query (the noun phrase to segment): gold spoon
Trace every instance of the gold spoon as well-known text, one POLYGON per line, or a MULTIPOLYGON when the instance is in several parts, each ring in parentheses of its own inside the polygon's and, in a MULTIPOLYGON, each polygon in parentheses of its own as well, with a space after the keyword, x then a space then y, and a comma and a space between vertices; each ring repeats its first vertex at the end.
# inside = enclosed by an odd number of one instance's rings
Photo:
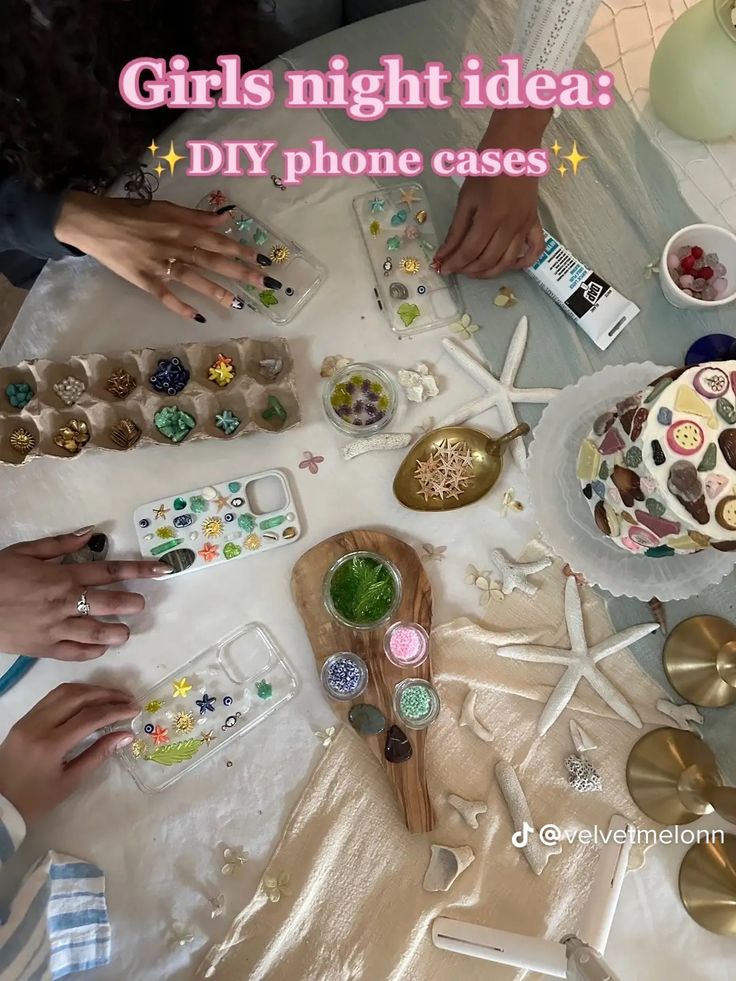
POLYGON ((429 432, 412 447, 397 471, 393 486, 394 494, 401 504, 410 509, 425 512, 448 511, 474 503, 490 491, 500 476, 503 465, 503 451, 509 443, 529 432, 529 426, 523 423, 510 432, 496 438, 478 430, 460 426, 446 427, 429 432), (430 455, 446 445, 450 446, 465 443, 472 457, 472 475, 466 488, 456 497, 431 497, 426 501, 420 492, 420 484, 415 475, 418 464, 427 460, 430 455))

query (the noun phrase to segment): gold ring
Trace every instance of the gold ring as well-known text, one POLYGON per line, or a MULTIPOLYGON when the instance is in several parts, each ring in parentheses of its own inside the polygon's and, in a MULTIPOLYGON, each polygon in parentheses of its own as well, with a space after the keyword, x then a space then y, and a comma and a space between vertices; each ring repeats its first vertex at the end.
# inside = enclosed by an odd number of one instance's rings
POLYGON ((167 278, 170 278, 172 274, 172 269, 173 265, 177 262, 177 258, 173 257, 169 257, 166 261, 167 263, 166 270, 165 274, 167 278))

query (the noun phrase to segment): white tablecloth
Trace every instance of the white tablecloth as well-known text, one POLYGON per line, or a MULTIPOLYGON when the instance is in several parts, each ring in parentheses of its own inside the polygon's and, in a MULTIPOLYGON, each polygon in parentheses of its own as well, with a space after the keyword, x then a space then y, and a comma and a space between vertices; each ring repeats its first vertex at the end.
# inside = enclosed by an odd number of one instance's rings
MULTIPOLYGON (((97 779, 33 830, 20 857, 24 863, 51 846, 98 862, 106 871, 114 941, 114 963, 95 978, 190 978, 201 952, 221 937, 230 918, 255 889, 273 844, 321 749, 313 733, 334 719, 319 689, 311 651, 289 590, 290 571, 299 554, 325 537, 350 527, 375 525, 415 544, 447 545, 447 560, 428 566, 434 589, 436 623, 473 611, 477 593, 463 582, 467 563, 487 568, 489 548, 502 546, 515 555, 535 532, 530 512, 500 517, 502 490, 512 485, 521 501, 528 500, 523 478, 509 466, 497 490, 477 505, 449 515, 428 516, 403 510, 390 492, 399 454, 370 455, 346 464, 339 456, 340 439, 322 417, 319 367, 324 356, 339 353, 396 369, 424 359, 433 366, 443 393, 425 406, 405 406, 394 429, 411 430, 430 416, 438 419, 477 391, 444 353, 437 333, 398 343, 376 308, 362 244, 352 228, 351 198, 371 187, 367 180, 307 180, 301 189, 280 192, 267 181, 225 181, 226 193, 288 232, 319 256, 331 271, 328 282, 286 333, 293 348, 304 425, 288 434, 140 449, 127 454, 89 453, 72 462, 46 459, 2 473, 6 515, 1 534, 3 543, 92 523, 109 534, 116 557, 136 554, 131 515, 138 503, 266 467, 283 467, 290 472, 307 532, 297 545, 169 582, 145 584, 147 611, 132 623, 133 635, 125 648, 83 665, 42 662, 2 700, 0 734, 51 688, 67 678, 110 683, 142 690, 238 624, 258 619, 268 626, 299 673, 304 687, 291 705, 165 793, 143 796, 118 764, 110 764, 97 779), (250 851, 250 861, 239 876, 226 880, 220 873, 224 845, 250 851), (297 468, 304 450, 326 457, 317 476, 297 468), (176 921, 196 939, 182 948, 171 942, 170 926, 176 921), (212 920, 207 896, 227 895, 226 916, 212 920)), ((207 326, 182 321, 89 260, 69 260, 46 269, 21 313, 1 354, 4 364, 42 355, 61 359, 79 352, 110 351, 240 335, 268 338, 272 326, 249 312, 225 312, 203 303, 207 326)), ((658 847, 642 871, 628 878, 608 951, 610 963, 622 979, 726 981, 733 944, 704 933, 684 914, 676 893, 676 871, 684 848, 658 847)), ((275 139, 295 147, 318 135, 336 142, 318 113, 273 109, 267 114, 210 113, 186 118, 186 137, 275 139)), ((186 178, 181 168, 162 183, 162 195, 191 205, 212 185, 186 178)), ((516 316, 490 306, 488 319, 516 316)), ((477 422, 495 428, 491 413, 477 422)))

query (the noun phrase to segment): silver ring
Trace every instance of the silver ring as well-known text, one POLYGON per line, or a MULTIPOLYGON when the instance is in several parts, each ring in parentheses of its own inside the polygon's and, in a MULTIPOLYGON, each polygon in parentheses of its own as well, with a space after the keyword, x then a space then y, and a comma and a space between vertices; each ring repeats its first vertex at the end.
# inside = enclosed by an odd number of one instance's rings
POLYGON ((80 598, 77 603, 77 611, 79 616, 88 616, 92 610, 87 600, 87 595, 86 591, 82 591, 80 598))
POLYGON ((192 256, 191 263, 192 265, 196 265, 196 254, 199 249, 199 247, 195 246, 192 251, 192 256))
POLYGON ((169 257, 166 261, 167 265, 165 274, 167 278, 170 278, 172 274, 172 269, 173 265, 177 262, 177 258, 173 257, 169 257))

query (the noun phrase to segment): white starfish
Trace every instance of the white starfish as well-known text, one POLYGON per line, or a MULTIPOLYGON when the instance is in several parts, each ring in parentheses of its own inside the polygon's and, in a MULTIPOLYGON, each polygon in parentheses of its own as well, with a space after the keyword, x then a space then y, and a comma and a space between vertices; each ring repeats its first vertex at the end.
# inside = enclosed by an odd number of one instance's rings
MULTIPOLYGON (((489 408, 497 407, 505 432, 514 429, 519 423, 514 410, 514 403, 546 404, 559 393, 559 389, 548 388, 518 389, 514 384, 526 346, 528 330, 528 318, 524 315, 519 321, 509 346, 499 380, 494 376, 490 368, 480 364, 452 339, 444 338, 442 342, 447 351, 457 364, 481 385, 486 390, 485 394, 467 403, 441 422, 441 426, 460 425, 489 408)), ((525 470, 526 452, 522 439, 512 441, 510 448, 514 459, 520 469, 525 470)))
POLYGON ((539 587, 527 581, 528 576, 545 570, 552 564, 552 560, 548 557, 541 558, 535 561, 516 563, 508 560, 500 550, 496 549, 491 552, 491 558, 502 577, 502 591, 504 595, 509 595, 516 589, 530 596, 536 595, 539 587))
POLYGON ((544 734, 556 721, 574 694, 580 680, 584 678, 597 694, 619 715, 633 726, 639 728, 643 725, 637 713, 627 700, 600 671, 597 666, 599 661, 641 639, 660 628, 657 623, 641 624, 627 628, 591 647, 586 639, 578 586, 574 578, 568 577, 565 588, 565 617, 571 649, 553 648, 537 645, 511 645, 498 648, 497 652, 500 656, 528 662, 563 665, 566 669, 550 697, 538 721, 538 734, 544 734))

